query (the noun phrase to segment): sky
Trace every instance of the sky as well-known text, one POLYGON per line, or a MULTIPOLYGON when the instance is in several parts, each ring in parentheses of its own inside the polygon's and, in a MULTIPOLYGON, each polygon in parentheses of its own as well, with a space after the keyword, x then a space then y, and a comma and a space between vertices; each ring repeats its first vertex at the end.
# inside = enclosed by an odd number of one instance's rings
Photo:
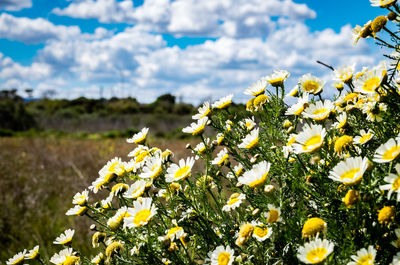
POLYGON ((207 99, 214 100, 232 93, 236 102, 244 102, 249 98, 242 92, 254 82, 276 70, 288 70, 291 74, 286 85, 287 91, 293 87, 300 76, 309 72, 325 80, 331 79, 332 71, 316 63, 317 59, 335 67, 356 63, 356 70, 377 64, 382 58, 382 51, 375 47, 372 40, 362 40, 354 47, 351 40, 351 31, 357 24, 361 25, 379 15, 386 14, 383 9, 371 7, 368 0, 338 0, 332 1, 310 0, 91 0, 0 0, 0 89, 17 89, 20 96, 26 96, 25 89, 33 89, 33 97, 40 97, 52 90, 54 97, 71 99, 83 96, 92 98, 109 97, 134 97, 140 102, 152 102, 161 94, 170 93, 183 101, 198 104, 207 99))

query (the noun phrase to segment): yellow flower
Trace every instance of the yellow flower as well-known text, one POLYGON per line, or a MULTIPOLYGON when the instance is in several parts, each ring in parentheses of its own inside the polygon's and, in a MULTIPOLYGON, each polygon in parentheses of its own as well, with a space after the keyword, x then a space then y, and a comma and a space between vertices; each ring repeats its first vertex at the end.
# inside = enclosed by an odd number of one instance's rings
POLYGON ((384 206, 382 209, 378 210, 378 220, 380 224, 389 224, 394 221, 395 213, 395 207, 393 206, 384 206))
POLYGON ((274 73, 270 75, 263 78, 265 80, 275 87, 283 87, 283 83, 290 75, 290 73, 288 71, 284 70, 274 70, 274 73))
POLYGON ((321 219, 316 217, 308 219, 305 223, 304 223, 302 231, 302 238, 315 236, 317 235, 324 231, 326 231, 327 227, 327 223, 321 219))
POLYGON ((122 243, 118 241, 115 241, 113 242, 107 246, 106 251, 105 249, 105 254, 107 258, 108 263, 109 262, 112 256, 112 255, 117 254, 123 249, 123 245, 122 243))
POLYGON ((255 111, 258 111, 263 109, 263 105, 271 100, 270 99, 270 98, 264 94, 261 94, 256 97, 253 102, 253 107, 255 111))
POLYGON ((256 188, 260 187, 264 184, 267 179, 271 164, 265 161, 263 161, 253 166, 251 170, 245 172, 242 176, 238 178, 238 182, 242 184, 247 185, 252 188, 256 188))
POLYGON ((377 16, 373 21, 371 25, 371 30, 372 28, 373 33, 376 33, 380 31, 386 24, 388 20, 386 17, 387 16, 377 16))
POLYGON ((153 203, 152 205, 152 198, 143 198, 142 201, 143 202, 135 201, 133 203, 134 208, 128 208, 127 213, 129 216, 124 218, 124 227, 132 228, 137 227, 139 227, 147 224, 156 213, 157 209, 153 203))
POLYGON ((149 128, 144 127, 139 133, 138 133, 132 136, 131 138, 127 139, 128 144, 129 143, 133 143, 140 144, 146 141, 146 137, 148 133, 149 128))
POLYGON ((397 158, 399 156, 400 152, 400 139, 396 138, 396 140, 394 139, 389 139, 386 143, 381 145, 375 152, 373 161, 379 163, 385 163, 390 162, 397 158))
POLYGON ((316 238, 316 239, 307 243, 305 243, 305 245, 300 247, 298 251, 297 258, 302 262, 308 264, 317 264, 322 262, 332 253, 334 248, 334 244, 328 240, 325 239, 321 240, 320 238, 316 238))
POLYGON ((325 83, 320 79, 314 76, 313 76, 309 73, 304 75, 299 79, 299 85, 303 91, 308 93, 315 94, 319 94, 322 90, 323 87, 325 83))
POLYGON ((99 231, 95 232, 92 236, 92 244, 93 248, 99 247, 99 243, 102 242, 104 242, 106 237, 106 233, 100 232, 99 231))
POLYGON ((268 206, 269 212, 264 216, 267 218, 267 222, 271 224, 277 222, 279 222, 281 218, 280 219, 281 212, 279 207, 276 207, 271 204, 268 204, 268 206))
POLYGON ((231 246, 227 246, 226 248, 223 246, 218 246, 215 250, 209 253, 208 254, 208 258, 211 262, 210 265, 231 265, 233 262, 235 258, 234 255, 234 250, 229 247, 231 246))
POLYGON ((344 198, 343 199, 344 204, 345 202, 346 208, 348 208, 352 206, 358 201, 360 200, 360 195, 359 191, 355 190, 349 190, 346 194, 344 198))
POLYGON ((246 224, 242 225, 237 235, 236 245, 241 246, 249 240, 252 235, 254 228, 252 224, 250 223, 244 223, 246 224))
POLYGON ((339 154, 343 152, 343 150, 353 142, 353 137, 346 135, 344 135, 340 137, 335 141, 334 150, 335 152, 339 154))
POLYGON ((328 177, 333 180, 344 183, 346 185, 356 185, 360 183, 362 179, 364 173, 367 169, 368 165, 368 159, 360 157, 350 157, 345 160, 338 163, 330 172, 328 177))
POLYGON ((267 226, 264 224, 260 222, 252 222, 253 227, 254 227, 252 236, 261 242, 264 241, 272 235, 272 228, 267 226))

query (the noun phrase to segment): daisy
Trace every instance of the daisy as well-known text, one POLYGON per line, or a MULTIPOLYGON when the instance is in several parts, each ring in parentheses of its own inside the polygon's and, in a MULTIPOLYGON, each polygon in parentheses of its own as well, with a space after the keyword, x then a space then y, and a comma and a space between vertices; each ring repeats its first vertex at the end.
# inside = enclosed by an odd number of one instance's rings
POLYGON ((263 161, 253 166, 251 170, 245 172, 242 176, 238 178, 238 182, 242 184, 247 185, 252 188, 257 188, 263 185, 267 179, 271 164, 266 161, 263 161))
POLYGON ((82 191, 84 192, 78 193, 77 193, 74 195, 72 203, 75 204, 82 206, 86 204, 88 200, 89 196, 88 198, 88 193, 90 193, 86 190, 82 191))
POLYGON ((25 259, 34 259, 38 257, 39 255, 39 245, 36 246, 27 253, 26 252, 25 259))
POLYGON ((303 111, 303 115, 304 117, 312 119, 316 121, 322 121, 328 118, 329 115, 335 108, 334 104, 329 100, 325 100, 324 102, 320 101, 318 101, 315 103, 310 105, 303 111))
POLYGON ((129 213, 128 215, 127 212, 128 208, 126 206, 122 206, 111 218, 109 218, 107 222, 107 226, 112 230, 114 230, 114 231, 118 229, 122 222, 124 217, 129 217, 129 213))
POLYGON ((156 213, 157 209, 153 203, 152 205, 152 198, 143 198, 142 201, 143 202, 135 201, 133 203, 134 208, 128 208, 127 213, 130 216, 124 218, 124 227, 132 228, 137 227, 139 227, 147 224, 150 220, 156 213))
POLYGON ((285 115, 294 115, 299 116, 303 111, 308 104, 308 100, 309 94, 307 93, 305 93, 301 96, 303 97, 298 98, 298 99, 297 103, 288 108, 286 112, 285 111, 285 115))
POLYGON ((329 178, 335 181, 341 182, 347 185, 357 185, 361 180, 365 171, 367 170, 368 166, 368 159, 360 157, 350 157, 345 160, 338 163, 330 172, 329 178))
POLYGON ((369 130, 366 132, 365 130, 361 130, 360 132, 360 136, 358 136, 354 137, 353 142, 355 144, 359 144, 361 145, 365 144, 372 139, 374 135, 372 131, 370 130, 369 130))
POLYGON ((352 189, 348 191, 345 196, 342 200, 347 208, 348 208, 352 206, 358 201, 360 200, 360 192, 356 190, 352 190, 352 189))
POLYGON ((60 252, 53 255, 50 260, 51 263, 59 265, 67 264, 70 265, 79 264, 80 260, 81 259, 77 256, 75 256, 76 252, 71 248, 67 248, 60 251, 60 252))
POLYGON ((371 6, 373 6, 385 8, 389 7, 393 5, 398 1, 396 0, 370 0, 371 6))
POLYGON ((240 247, 248 241, 251 237, 253 233, 254 229, 252 223, 243 223, 245 224, 241 225, 240 229, 235 236, 237 237, 235 244, 240 247))
POLYGON ((116 157, 111 160, 107 162, 107 163, 99 172, 99 176, 104 179, 104 184, 106 184, 110 182, 115 176, 120 176, 125 172, 124 165, 119 157, 116 157))
POLYGON ((105 241, 107 234, 102 232, 97 231, 97 232, 94 233, 92 237, 92 244, 93 248, 96 248, 100 246, 100 243, 105 241))
POLYGON ((370 20, 362 26, 356 25, 356 27, 352 30, 352 34, 353 46, 355 46, 360 38, 366 38, 370 37, 372 32, 371 27, 371 25, 372 21, 370 20))
POLYGON ((251 117, 251 120, 250 118, 246 118, 244 121, 240 121, 239 124, 242 127, 249 131, 250 131, 254 128, 256 124, 254 120, 254 117, 251 117))
POLYGON ((235 165, 233 169, 233 170, 236 175, 236 176, 240 176, 243 172, 243 165, 239 163, 240 164, 235 165))
POLYGON ((132 136, 131 138, 127 139, 127 142, 130 143, 134 143, 139 144, 143 143, 146 139, 146 137, 148 133, 149 128, 144 127, 139 133, 138 133, 132 136))
POLYGON ((80 216, 84 215, 88 209, 86 206, 82 206, 84 207, 77 205, 75 205, 75 207, 68 210, 66 213, 67 216, 73 215, 80 216))
POLYGON ((228 150, 225 148, 221 150, 217 155, 211 162, 214 165, 216 165, 221 166, 226 160, 230 161, 229 160, 228 150))
POLYGON ((295 87, 288 92, 285 96, 286 97, 296 97, 298 95, 299 91, 299 87, 297 84, 295 87))
POLYGON ((92 263, 97 264, 102 264, 104 260, 104 255, 101 251, 99 254, 94 257, 91 261, 92 263))
POLYGON ((315 264, 323 262, 333 251, 334 247, 333 243, 326 239, 321 240, 320 238, 316 238, 316 239, 307 243, 306 242, 304 246, 302 246, 298 249, 297 258, 302 262, 308 264, 315 264))
POLYGON ((61 235, 57 237, 53 243, 54 244, 66 245, 67 244, 71 242, 75 231, 72 229, 66 229, 61 235))
POLYGON ((162 172, 162 160, 161 155, 155 155, 157 156, 147 158, 144 166, 142 169, 142 173, 139 174, 139 177, 145 179, 150 179, 148 178, 154 179, 158 177, 162 172))
POLYGON ((129 187, 127 191, 123 194, 123 197, 131 199, 136 199, 144 193, 146 187, 146 183, 145 180, 138 180, 129 187))
POLYGON ((198 108, 198 113, 192 116, 192 119, 197 120, 199 120, 209 115, 211 111, 210 107, 210 103, 208 102, 204 102, 202 106, 198 108))
POLYGON ((393 256, 393 259, 391 264, 389 265, 400 265, 400 252, 399 252, 395 255, 397 256, 393 256))
POLYGON ((224 134, 222 133, 218 133, 216 136, 216 141, 217 145, 221 145, 221 144, 224 139, 224 134))
POLYGON ((110 195, 111 196, 118 195, 125 192, 129 187, 126 183, 118 183, 114 185, 111 190, 110 195))
POLYGON ((23 251, 16 254, 5 263, 8 265, 15 265, 23 263, 24 259, 25 259, 26 249, 23 250, 23 251))
MULTIPOLYGON (((206 150, 206 146, 204 142, 200 142, 200 143, 196 145, 197 146, 193 149, 196 153, 200 153, 200 154, 204 152, 206 150)), ((207 145, 208 146, 210 139, 208 138, 206 138, 205 141, 207 145)))
POLYGON ((347 116, 346 112, 341 113, 339 116, 336 117, 337 121, 333 125, 334 128, 339 129, 343 128, 346 125, 347 121, 347 116))
POLYGON ((238 146, 240 148, 250 149, 257 145, 259 141, 259 128, 258 128, 251 131, 250 134, 246 135, 246 136, 238 146))
POLYGON ((386 143, 381 145, 376 151, 374 155, 374 160, 372 161, 379 163, 386 163, 391 161, 397 158, 400 153, 400 139, 389 139, 386 143))
POLYGON ((336 70, 334 70, 334 80, 341 81, 344 83, 347 83, 351 81, 355 68, 355 64, 351 64, 353 65, 348 65, 340 67, 336 70))
POLYGON ((208 121, 208 117, 203 117, 196 122, 198 123, 191 123, 191 125, 184 128, 182 130, 183 133, 190 133, 195 136, 200 134, 203 132, 208 121))
POLYGON ((272 224, 273 223, 279 222, 281 219, 281 211, 279 207, 275 207, 275 206, 271 204, 267 204, 269 205, 267 206, 269 210, 268 212, 264 214, 266 218, 268 223, 272 224))
POLYGON ((384 180, 384 181, 389 184, 383 185, 381 185, 380 188, 382 190, 389 190, 388 193, 388 200, 390 200, 390 198, 393 192, 397 192, 397 194, 396 201, 400 202, 400 164, 396 164, 395 168, 397 173, 398 174, 394 174, 390 173, 389 176, 385 177, 384 180))
POLYGON ((235 257, 234 256, 234 250, 230 248, 230 246, 225 247, 223 246, 219 246, 213 251, 208 253, 208 260, 210 261, 210 265, 231 265, 233 262, 235 257))
POLYGON ((223 206, 222 210, 228 212, 231 210, 235 209, 235 208, 239 207, 243 200, 245 200, 246 196, 244 194, 240 193, 233 193, 230 197, 226 204, 226 205, 223 206))
POLYGON ((142 145, 138 145, 138 146, 126 156, 131 157, 137 157, 140 153, 144 151, 148 151, 150 149, 146 146, 142 145))
POLYGON ((303 131, 299 133, 296 137, 296 143, 293 143, 292 146, 294 150, 297 154, 304 153, 309 153, 314 151, 321 147, 324 140, 326 134, 326 130, 320 125, 316 125, 312 124, 311 126, 307 124, 303 127, 303 131))
POLYGON ((317 94, 321 92, 325 82, 318 78, 314 76, 313 76, 309 73, 304 75, 298 80, 300 88, 305 92, 313 94, 317 94))
POLYGON ((317 236, 321 233, 324 232, 326 232, 327 228, 327 223, 321 219, 316 217, 315 217, 308 219, 304 224, 302 230, 302 236, 303 238, 317 236))
POLYGON ((218 109, 222 109, 227 107, 231 104, 233 96, 233 94, 231 94, 218 100, 213 103, 212 106, 213 109, 217 108, 218 109))
POLYGON ((283 86, 283 82, 290 76, 290 73, 288 71, 284 70, 274 70, 274 73, 270 75, 263 78, 263 80, 264 80, 271 84, 272 86, 277 87, 281 87, 283 86))
POLYGON ((254 222, 253 220, 252 224, 254 228, 253 231, 252 236, 258 240, 258 241, 262 242, 269 238, 272 234, 272 228, 266 225, 261 222, 254 222))
POLYGON ((355 87, 355 92, 359 92, 365 94, 372 94, 376 93, 376 91, 380 86, 383 80, 386 76, 387 75, 387 71, 386 62, 382 61, 375 67, 370 71, 367 71, 355 81, 354 85, 355 87))
POLYGON ((267 81, 262 79, 263 80, 257 80, 259 81, 255 82, 245 90, 244 94, 255 96, 255 97, 261 94, 263 94, 268 84, 267 81))
POLYGON ((186 161, 182 158, 179 162, 179 166, 178 164, 172 164, 167 170, 167 174, 165 175, 166 181, 166 182, 170 183, 176 181, 183 180, 188 177, 191 173, 191 170, 193 166, 195 161, 193 157, 189 157, 186 161))
POLYGON ((384 224, 388 225, 394 221, 395 213, 396 210, 394 206, 385 206, 378 210, 378 222, 383 225, 384 224))
POLYGON ((368 264, 374 264, 375 261, 376 251, 372 245, 368 246, 368 249, 363 248, 359 250, 358 250, 356 255, 352 255, 350 259, 354 260, 346 264, 349 265, 368 264))

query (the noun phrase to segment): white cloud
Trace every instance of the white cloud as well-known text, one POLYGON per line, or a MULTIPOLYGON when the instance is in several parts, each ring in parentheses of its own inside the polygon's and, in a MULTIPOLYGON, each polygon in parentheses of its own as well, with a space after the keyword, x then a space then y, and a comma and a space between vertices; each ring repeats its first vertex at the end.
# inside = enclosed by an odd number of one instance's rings
POLYGON ((80 28, 76 26, 67 26, 59 25, 57 26, 45 19, 41 18, 32 19, 24 17, 15 17, 9 14, 5 13, 0 13, 0 38, 5 38, 9 40, 21 41, 27 44, 34 44, 44 42, 48 40, 61 39, 67 39, 75 37, 80 35, 80 28))
POLYGON ((18 11, 25 8, 29 8, 32 7, 32 0, 1 0, 0 3, 0 10, 14 11, 18 11))

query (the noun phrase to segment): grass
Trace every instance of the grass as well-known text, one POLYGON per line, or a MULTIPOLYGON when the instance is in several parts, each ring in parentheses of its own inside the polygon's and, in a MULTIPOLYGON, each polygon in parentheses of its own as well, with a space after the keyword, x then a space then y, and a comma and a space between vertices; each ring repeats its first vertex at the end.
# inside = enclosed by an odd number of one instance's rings
MULTIPOLYGON (((86 254, 90 253, 90 235, 88 218, 65 216, 65 212, 72 207, 72 198, 74 194, 87 188, 93 180, 97 178, 99 169, 109 160, 116 156, 118 156, 127 161, 126 155, 137 146, 126 143, 125 139, 80 139, 64 137, 53 138, 33 137, 0 137, 0 144, 0 207, 0 264, 4 264, 12 256, 25 248, 29 249, 39 244, 46 260, 61 248, 51 244, 55 238, 67 228, 75 228, 74 247, 81 249, 86 254)), ((175 140, 149 139, 162 149, 168 148, 174 152, 176 160, 187 156, 190 152, 184 148, 188 141, 175 140)))

